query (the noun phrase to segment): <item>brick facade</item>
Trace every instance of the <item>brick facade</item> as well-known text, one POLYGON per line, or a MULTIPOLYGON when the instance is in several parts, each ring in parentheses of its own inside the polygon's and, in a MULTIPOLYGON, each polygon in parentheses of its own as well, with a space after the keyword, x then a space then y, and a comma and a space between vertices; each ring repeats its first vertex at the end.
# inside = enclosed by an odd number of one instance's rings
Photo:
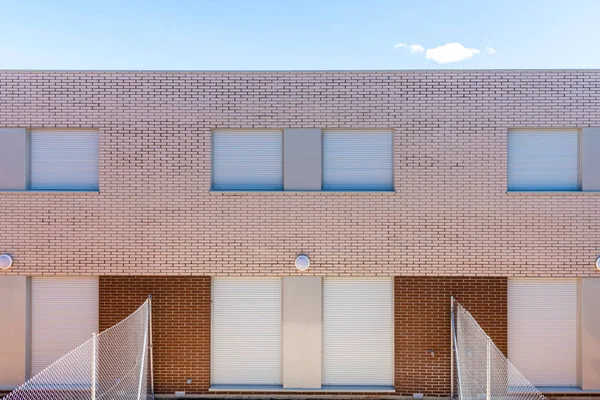
POLYGON ((411 396, 416 393, 421 393, 427 396, 440 396, 447 397, 450 393, 450 298, 453 294, 457 300, 468 309, 502 352, 507 355, 507 280, 502 278, 458 277, 444 278, 438 277, 395 277, 395 368, 396 394, 411 396), (427 352, 433 349, 434 355, 427 352))
POLYGON ((152 294, 154 381, 156 394, 173 394, 176 390, 191 393, 207 393, 210 382, 210 329, 211 307, 211 281, 209 277, 182 277, 102 276, 99 283, 99 324, 101 332, 119 322, 134 311, 152 294), (193 379, 191 384, 185 383, 188 378, 193 379))
POLYGON ((151 293, 153 297, 155 393, 207 393, 210 382, 211 276, 238 275, 395 276, 395 384, 398 395, 448 396, 450 389, 450 358, 449 297, 453 294, 466 306, 503 352, 507 351, 507 276, 580 277, 599 275, 593 264, 600 251, 598 239, 600 192, 507 193, 507 130, 511 128, 573 128, 600 127, 600 71, 564 71, 240 72, 86 72, 0 71, 0 127, 37 128, 91 128, 100 131, 100 191, 96 193, 70 192, 0 192, 4 229, 0 231, 0 252, 12 253, 15 266, 0 275, 100 275, 100 329, 105 330, 134 311, 151 293), (374 193, 300 192, 211 192, 211 130, 218 128, 385 128, 394 130, 394 192, 374 193), (310 255, 311 269, 300 274, 294 267, 294 258, 300 252, 310 255))
POLYGON ((15 263, 9 274, 182 275, 297 275, 292 262, 299 251, 311 255, 311 269, 304 274, 324 275, 561 276, 588 276, 598 274, 593 264, 600 250, 596 228, 600 224, 599 193, 507 194, 507 129, 514 127, 600 127, 600 71, 416 71, 378 72, 84 72, 0 71, 0 127, 93 127, 100 131, 100 193, 0 193, 4 229, 0 233, 0 250, 14 254, 15 263), (394 193, 211 193, 211 129, 232 127, 394 128, 394 193))

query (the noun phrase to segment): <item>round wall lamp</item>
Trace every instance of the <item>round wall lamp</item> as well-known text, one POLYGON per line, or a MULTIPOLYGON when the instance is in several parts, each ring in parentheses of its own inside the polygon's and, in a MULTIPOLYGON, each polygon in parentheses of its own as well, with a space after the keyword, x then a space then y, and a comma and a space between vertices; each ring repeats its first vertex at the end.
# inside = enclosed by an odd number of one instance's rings
POLYGON ((295 263, 295 265, 298 270, 303 271, 307 270, 309 268, 310 264, 310 260, 308 256, 303 254, 296 256, 295 263))
POLYGON ((599 256, 596 260, 595 264, 597 269, 600 270, 600 258, 599 256))
POLYGON ((12 257, 8 254, 0 254, 0 268, 1 270, 5 270, 9 269, 12 265, 13 264, 13 260, 12 257))

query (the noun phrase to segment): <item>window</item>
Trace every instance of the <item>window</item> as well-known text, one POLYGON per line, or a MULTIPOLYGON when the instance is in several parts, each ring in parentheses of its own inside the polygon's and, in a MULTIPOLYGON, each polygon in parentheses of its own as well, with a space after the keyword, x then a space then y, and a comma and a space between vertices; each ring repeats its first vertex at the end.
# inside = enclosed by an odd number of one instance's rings
MULTIPOLYGON (((60 358, 88 340, 94 332, 98 332, 99 318, 99 278, 92 276, 36 276, 31 278, 31 370, 32 376, 39 373, 60 358)), ((89 376, 81 372, 75 372, 62 377, 54 376, 52 381, 54 385, 64 384, 85 383, 80 380, 87 381, 89 386, 89 376)))
POLYGON ((355 385, 392 386, 394 381, 393 367, 394 361, 394 310, 393 278, 373 278, 367 277, 357 278, 325 277, 323 284, 323 385, 355 385))
POLYGON ((337 130, 324 131, 323 138, 323 190, 361 190, 388 191, 393 190, 393 168, 392 131, 383 131, 353 130, 349 131, 337 130))
POLYGON ((577 279, 564 278, 540 279, 519 279, 513 278, 508 280, 508 357, 512 364, 534 385, 539 387, 558 386, 564 387, 577 386, 578 382, 578 302, 578 288, 577 279))
POLYGON ((508 190, 571 191, 579 190, 579 130, 511 130, 508 134, 508 190))
POLYGON ((33 130, 30 134, 30 165, 29 188, 33 190, 81 190, 94 191, 99 189, 98 162, 98 132, 94 131, 64 130, 33 130))
POLYGON ((276 277, 218 277, 212 279, 211 356, 211 384, 216 385, 222 384, 269 385, 282 385, 282 278, 276 277))
POLYGON ((218 130, 213 133, 213 189, 222 190, 283 190, 283 135, 281 131, 267 130, 218 130))

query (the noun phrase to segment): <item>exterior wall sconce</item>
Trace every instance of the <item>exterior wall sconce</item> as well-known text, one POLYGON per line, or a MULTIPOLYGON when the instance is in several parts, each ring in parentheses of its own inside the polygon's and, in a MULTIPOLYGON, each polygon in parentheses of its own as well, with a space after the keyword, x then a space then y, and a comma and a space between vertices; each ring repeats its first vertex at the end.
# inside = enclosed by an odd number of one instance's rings
POLYGON ((6 270, 10 268, 12 266, 13 262, 13 258, 8 254, 4 253, 5 254, 0 254, 0 270, 6 270))
POLYGON ((599 256, 596 260, 595 264, 597 269, 600 270, 600 258, 599 256))
POLYGON ((298 270, 303 271, 307 270, 309 268, 310 264, 310 260, 308 256, 303 254, 296 256, 295 263, 295 265, 298 270))

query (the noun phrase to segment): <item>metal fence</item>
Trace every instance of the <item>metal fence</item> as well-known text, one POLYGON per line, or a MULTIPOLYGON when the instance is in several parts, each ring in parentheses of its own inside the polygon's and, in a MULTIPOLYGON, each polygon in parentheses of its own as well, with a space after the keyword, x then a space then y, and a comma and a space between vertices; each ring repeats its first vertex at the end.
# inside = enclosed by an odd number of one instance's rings
POLYGON ((452 326, 453 356, 457 373, 458 393, 460 400, 547 400, 510 362, 496 346, 490 338, 473 317, 461 304, 452 299, 452 326))
POLYGON ((151 297, 132 314, 116 325, 99 334, 95 334, 86 342, 58 360, 6 396, 4 400, 130 400, 153 399, 152 375, 151 316, 151 297))

